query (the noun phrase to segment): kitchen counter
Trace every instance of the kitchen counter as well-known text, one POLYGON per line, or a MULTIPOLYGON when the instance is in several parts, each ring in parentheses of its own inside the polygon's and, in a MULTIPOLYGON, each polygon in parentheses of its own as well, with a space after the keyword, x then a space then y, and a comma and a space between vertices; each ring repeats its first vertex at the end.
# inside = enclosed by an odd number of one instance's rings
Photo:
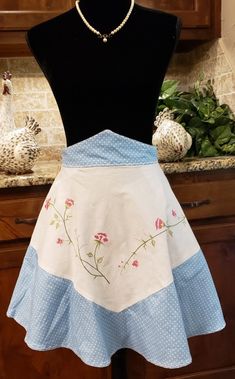
POLYGON ((213 170, 224 169, 235 168, 235 156, 221 156, 219 157, 199 158, 195 157, 191 158, 184 158, 182 161, 166 163, 160 163, 161 166, 165 174, 181 173, 188 172, 209 171, 213 170))
MULTIPOLYGON (((59 161, 39 161, 34 167, 32 172, 30 173, 19 175, 8 175, 0 172, 0 188, 22 187, 27 186, 40 185, 51 184, 54 180, 56 176, 60 169, 60 165, 61 165, 59 161)), ((167 174, 203 171, 222 169, 235 168, 235 156, 227 157, 199 158, 185 158, 184 160, 177 162, 163 163, 159 163, 166 175, 167 174)))
POLYGON ((51 184, 54 180, 60 168, 60 161, 38 161, 33 168, 32 172, 26 174, 16 175, 6 174, 0 171, 0 188, 21 187, 38 185, 42 185, 51 184))

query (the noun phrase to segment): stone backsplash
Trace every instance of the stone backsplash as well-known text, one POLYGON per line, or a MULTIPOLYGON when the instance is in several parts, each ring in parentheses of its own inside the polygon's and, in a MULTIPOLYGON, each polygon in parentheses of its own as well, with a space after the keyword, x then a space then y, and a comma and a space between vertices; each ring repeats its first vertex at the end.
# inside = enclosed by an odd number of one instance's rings
MULTIPOLYGON (((35 58, 8 58, 0 59, 0 73, 8 70, 13 74, 14 98, 15 121, 17 127, 23 127, 27 115, 34 117, 40 124, 42 131, 37 138, 41 147, 41 154, 40 159, 45 160, 60 159, 61 150, 66 146, 66 141, 62 123, 58 108, 48 83, 34 59, 35 58)), ((167 73, 167 78, 179 80, 182 89, 187 89, 204 73, 204 80, 213 79, 215 92, 220 101, 228 104, 235 113, 235 81, 232 69, 226 58, 221 40, 216 41, 204 44, 187 53, 177 53, 172 60, 167 73)))
POLYGON ((66 145, 66 141, 61 118, 56 102, 46 79, 34 58, 26 57, 28 58, 12 58, 0 59, 0 73, 9 70, 12 74, 14 110, 16 127, 21 128, 25 123, 25 119, 27 115, 34 117, 40 125, 42 131, 38 134, 37 139, 41 148, 40 160, 47 160, 60 160, 61 151, 66 145))
POLYGON ((168 79, 176 79, 180 81, 180 87, 184 90, 186 90, 192 86, 195 81, 197 81, 202 74, 205 81, 212 78, 215 94, 222 103, 227 103, 235 114, 235 76, 232 68, 227 59, 223 49, 223 44, 222 39, 211 42, 205 43, 194 49, 188 53, 175 54, 168 69, 167 76, 168 79))

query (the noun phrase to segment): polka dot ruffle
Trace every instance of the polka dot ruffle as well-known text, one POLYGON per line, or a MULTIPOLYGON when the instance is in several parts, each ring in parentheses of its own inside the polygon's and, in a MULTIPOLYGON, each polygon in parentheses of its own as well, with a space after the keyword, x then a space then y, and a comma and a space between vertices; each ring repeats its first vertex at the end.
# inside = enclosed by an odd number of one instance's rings
POLYGON ((75 290, 71 281, 49 274, 38 266, 36 250, 29 246, 23 264, 12 298, 7 314, 24 327, 27 331, 25 340, 29 347, 36 350, 48 350, 60 347, 65 347, 74 351, 86 364, 97 367, 104 367, 110 364, 111 355, 120 348, 130 348, 141 354, 149 361, 156 365, 168 368, 175 368, 187 365, 192 362, 186 337, 218 331, 224 327, 224 321, 219 302, 207 264, 201 251, 173 270, 174 282, 156 293, 120 312, 112 312, 86 299, 75 290))

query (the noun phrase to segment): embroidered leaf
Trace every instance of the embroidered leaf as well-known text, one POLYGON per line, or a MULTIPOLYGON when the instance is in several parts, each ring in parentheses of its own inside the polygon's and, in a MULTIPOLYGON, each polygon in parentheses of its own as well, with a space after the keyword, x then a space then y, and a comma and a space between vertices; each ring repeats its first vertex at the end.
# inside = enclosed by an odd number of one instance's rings
POLYGON ((93 257, 93 255, 90 251, 89 253, 87 253, 88 258, 89 257, 93 257))
POLYGON ((154 239, 152 239, 151 242, 152 246, 155 247, 156 243, 154 239))
POLYGON ((58 219, 59 216, 55 213, 54 216, 55 219, 58 219))
POLYGON ((168 228, 167 232, 172 238, 173 236, 173 232, 169 229, 168 228))
POLYGON ((52 220, 50 223, 50 225, 53 225, 55 222, 55 220, 52 220))
POLYGON ((98 264, 102 263, 103 259, 103 257, 100 257, 97 261, 98 264))
POLYGON ((143 248, 146 249, 146 247, 147 241, 143 240, 142 239, 143 244, 143 248))
POLYGON ((60 225, 59 223, 56 223, 56 229, 58 229, 60 225))

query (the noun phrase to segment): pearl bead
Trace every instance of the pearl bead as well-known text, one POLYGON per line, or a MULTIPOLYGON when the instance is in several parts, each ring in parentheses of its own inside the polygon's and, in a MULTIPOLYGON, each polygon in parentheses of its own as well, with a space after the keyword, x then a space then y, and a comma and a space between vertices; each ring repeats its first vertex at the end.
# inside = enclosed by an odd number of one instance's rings
POLYGON ((78 0, 75 2, 77 10, 82 20, 87 27, 94 33, 100 38, 100 36, 105 44, 106 42, 107 44, 108 38, 116 33, 122 28, 129 18, 132 12, 135 2, 135 0, 131 0, 131 4, 128 12, 126 16, 119 26, 117 27, 108 34, 107 35, 107 37, 105 37, 103 37, 101 33, 97 30, 91 26, 85 18, 81 11, 79 5, 79 1, 81 0, 78 0))

